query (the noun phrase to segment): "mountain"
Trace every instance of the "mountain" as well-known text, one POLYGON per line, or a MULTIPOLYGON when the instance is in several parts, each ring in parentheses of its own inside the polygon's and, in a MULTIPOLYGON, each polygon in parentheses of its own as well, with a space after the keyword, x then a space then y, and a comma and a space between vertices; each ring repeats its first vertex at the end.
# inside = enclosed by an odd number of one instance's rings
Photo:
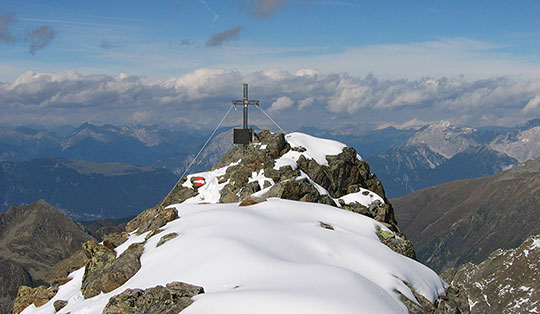
POLYGON ((400 147, 394 147, 384 151, 375 156, 366 157, 372 167, 373 171, 387 188, 388 196, 392 198, 404 196, 420 189, 455 180, 479 177, 490 175, 518 165, 518 161, 502 153, 492 150, 486 145, 469 146, 448 159, 441 155, 431 150, 427 144, 416 144, 400 147))
POLYGON ((68 159, 85 160, 95 162, 117 162, 147 166, 157 165, 158 161, 173 156, 180 156, 182 160, 197 150, 207 137, 206 132, 193 132, 175 131, 153 126, 131 126, 122 128, 110 125, 97 126, 85 122, 68 135, 60 136, 53 132, 22 127, 16 128, 0 128, 0 161, 20 161, 44 157, 60 157, 68 159))
POLYGON ((0 190, 2 209, 6 209, 11 204, 19 204, 30 203, 43 198, 71 217, 78 219, 85 220, 100 218, 112 218, 132 216, 153 205, 167 193, 177 180, 176 176, 164 169, 128 165, 117 163, 96 163, 84 161, 74 161, 58 158, 42 158, 19 162, 9 161, 0 162, 0 190))
POLYGON ((416 144, 390 148, 374 156, 366 157, 372 170, 383 183, 389 197, 395 197, 402 196, 431 185, 434 180, 430 174, 430 170, 444 163, 448 160, 441 155, 430 150, 426 144, 416 144))
POLYGON ((458 267, 447 270, 441 276, 447 282, 460 287, 467 292, 472 313, 538 313, 540 309, 540 284, 538 272, 540 268, 540 235, 528 237, 518 248, 505 250, 499 249, 491 253, 487 259, 478 264, 466 263, 458 267))
POLYGON ((45 131, 36 130, 24 127, 14 128, 0 128, 0 160, 23 160, 33 158, 37 156, 45 156, 58 157, 61 150, 60 138, 45 131))
POLYGON ((71 273, 68 282, 57 287, 29 289, 21 287, 16 305, 24 313, 78 312, 93 313, 155 313, 160 312, 213 313, 383 313, 432 312, 446 310, 468 312, 458 291, 447 286, 433 271, 414 260, 414 251, 396 225, 391 204, 386 199, 383 187, 354 149, 336 141, 316 138, 301 133, 279 134, 262 131, 246 151, 239 145, 228 153, 210 170, 185 176, 160 204, 140 214, 126 225, 126 233, 113 235, 102 244, 87 242, 82 246, 88 258, 85 266, 71 273))
POLYGON ((489 145, 494 149, 516 159, 521 162, 540 157, 540 119, 535 119, 521 126, 519 126, 509 132, 504 133, 495 138, 489 145))
POLYGON ((0 313, 11 313, 13 301, 17 294, 17 290, 20 285, 36 286, 42 283, 46 272, 55 264, 80 248, 83 243, 93 239, 82 227, 61 213, 42 199, 32 204, 20 206, 11 206, 6 213, 0 213, 0 283, 0 313))
POLYGON ((411 137, 407 142, 408 145, 425 144, 434 152, 438 153, 446 158, 450 158, 458 153, 463 151, 470 146, 478 144, 475 140, 474 133, 479 132, 475 129, 459 127, 450 124, 450 122, 444 120, 437 123, 433 123, 422 128, 411 137))
POLYGON ((313 127, 305 127, 298 129, 298 132, 310 133, 315 136, 332 139, 345 143, 350 146, 355 148, 358 152, 364 156, 369 156, 374 155, 391 147, 397 147, 405 145, 410 137, 417 131, 413 129, 397 129, 393 127, 388 127, 383 129, 364 131, 360 131, 356 127, 354 132, 349 129, 324 130, 313 127))
POLYGON ((437 271, 460 265, 467 262, 479 263, 488 257, 491 252, 499 248, 507 249, 519 246, 528 236, 540 234, 540 219, 538 215, 540 200, 540 159, 534 159, 514 168, 487 177, 450 182, 418 191, 407 196, 392 200, 395 210, 396 218, 402 230, 415 245, 418 259, 437 271))

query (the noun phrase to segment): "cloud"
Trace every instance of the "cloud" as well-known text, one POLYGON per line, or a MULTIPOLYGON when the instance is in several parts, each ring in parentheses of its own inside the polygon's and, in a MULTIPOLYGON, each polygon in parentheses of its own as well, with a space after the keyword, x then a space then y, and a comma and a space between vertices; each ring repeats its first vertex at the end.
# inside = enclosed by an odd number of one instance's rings
POLYGON ((252 14, 257 17, 262 18, 268 18, 272 16, 282 7, 287 3, 292 1, 290 0, 241 0, 241 4, 252 14))
POLYGON ((39 50, 43 49, 47 46, 53 41, 57 34, 57 32, 48 26, 42 26, 31 31, 27 31, 24 40, 30 43, 29 51, 33 56, 39 50))
POLYGON ((540 95, 537 95, 537 96, 530 100, 523 109, 522 111, 525 113, 533 113, 537 112, 540 113, 540 95))
POLYGON ((9 28, 10 24, 11 24, 17 21, 16 16, 12 13, 8 13, 6 14, 0 15, 0 42, 8 43, 12 43, 16 41, 16 39, 14 35, 10 32, 9 28))
MULTIPOLYGON (((242 83, 247 82, 250 86, 250 98, 259 100, 262 107, 272 113, 281 112, 278 123, 290 131, 303 126, 316 126, 322 128, 332 128, 351 124, 361 129, 392 126, 402 128, 422 126, 425 122, 444 119, 470 126, 493 125, 513 125, 540 116, 540 80, 515 81, 504 77, 472 81, 459 78, 382 79, 372 75, 361 77, 346 74, 324 73, 312 70, 301 70, 293 73, 277 68, 243 74, 235 69, 222 69, 202 68, 182 75, 164 80, 146 80, 142 77, 122 73, 116 76, 102 75, 83 75, 74 71, 54 73, 43 73, 25 72, 11 82, 0 83, 0 123, 21 123, 39 122, 45 124, 89 122, 121 124, 126 123, 186 123, 200 127, 213 128, 233 101, 242 97, 242 83)), ((250 116, 251 121, 262 127, 272 125, 255 110, 250 116)), ((233 125, 240 122, 240 116, 226 121, 226 125, 233 125)))
POLYGON ((271 105, 269 112, 274 112, 279 111, 285 109, 291 108, 293 106, 294 102, 292 99, 286 96, 281 96, 274 102, 271 105))
POLYGON ((241 26, 235 26, 237 27, 229 28, 222 32, 214 34, 211 38, 207 41, 206 46, 211 47, 215 47, 222 46, 223 43, 238 38, 239 34, 243 29, 243 27, 241 26))
POLYGON ((116 45, 116 44, 108 40, 105 39, 101 41, 99 47, 106 50, 114 48, 116 45))

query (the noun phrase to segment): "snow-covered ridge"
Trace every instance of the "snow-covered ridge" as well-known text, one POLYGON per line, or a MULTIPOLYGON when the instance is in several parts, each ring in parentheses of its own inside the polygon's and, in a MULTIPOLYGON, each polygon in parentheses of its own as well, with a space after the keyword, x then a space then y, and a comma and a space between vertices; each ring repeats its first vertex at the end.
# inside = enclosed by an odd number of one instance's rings
MULTIPOLYGON (((180 217, 162 227, 163 231, 151 237, 146 241, 141 259, 141 269, 123 285, 111 292, 84 299, 80 291, 84 268, 69 275, 74 279, 61 287, 57 295, 45 305, 37 309, 32 305, 22 313, 55 313, 53 303, 57 300, 67 300, 68 304, 59 313, 101 313, 110 298, 129 288, 145 289, 175 281, 186 282, 204 287, 205 293, 194 298, 195 302, 181 313, 190 314, 204 313, 223 314, 255 313, 262 314, 308 313, 313 314, 346 313, 407 313, 407 309, 401 301, 398 292, 416 302, 413 292, 403 283, 408 282, 416 291, 431 301, 444 294, 445 283, 432 270, 417 262, 394 252, 378 241, 376 227, 389 231, 383 225, 367 217, 326 205, 277 199, 270 200, 251 206, 241 207, 236 204, 174 204, 180 217), (165 235, 175 232, 178 236, 158 247, 157 242, 165 235), (333 230, 322 227, 321 223, 331 226, 333 230)), ((130 235, 129 243, 144 241, 144 236, 130 235)))

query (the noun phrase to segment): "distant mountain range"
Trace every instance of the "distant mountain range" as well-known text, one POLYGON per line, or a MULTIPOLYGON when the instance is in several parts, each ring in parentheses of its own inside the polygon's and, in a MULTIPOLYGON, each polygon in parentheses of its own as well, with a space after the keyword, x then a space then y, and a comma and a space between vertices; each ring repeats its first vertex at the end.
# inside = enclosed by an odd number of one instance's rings
POLYGON ((85 161, 73 161, 60 158, 41 158, 24 161, 8 161, 0 162, 0 209, 5 210, 11 205, 26 204, 39 200, 44 199, 72 218, 83 220, 93 220, 101 218, 115 218, 132 216, 147 208, 154 206, 174 185, 179 177, 164 169, 129 165, 117 163, 97 163, 85 161))
POLYGON ((467 262, 480 263, 494 250, 500 248, 506 249, 518 247, 527 237, 540 234, 540 157, 511 169, 487 177, 449 182, 415 192, 407 196, 391 200, 394 207, 398 225, 408 238, 413 241, 419 260, 437 271, 458 266, 467 262))
POLYGON ((402 145, 389 148, 374 155, 365 157, 374 172, 384 184, 390 197, 400 197, 423 188, 455 180, 472 178, 490 175, 513 167, 528 160, 540 157, 540 118, 513 128, 492 128, 476 129, 453 126, 448 121, 443 121, 426 126, 417 131, 402 145))
MULTIPOLYGON (((163 165, 167 166, 166 160, 170 159, 179 160, 184 160, 201 146, 209 134, 194 132, 174 131, 154 126, 117 127, 110 125, 97 126, 85 123, 66 136, 59 136, 57 133, 23 127, 13 128, 0 128, 0 161, 19 161, 44 157, 58 157, 75 160, 83 160, 95 162, 117 162, 129 164, 146 166, 163 165)), ((170 169, 174 172, 179 166, 175 165, 176 168, 170 169)))
MULTIPOLYGON (((528 159, 540 157, 540 118, 512 128, 493 127, 476 129, 455 126, 446 121, 437 122, 418 129, 398 129, 391 127, 382 130, 362 131, 349 126, 330 130, 324 130, 304 127, 301 131, 317 136, 338 140, 356 148, 360 155, 370 163, 371 169, 384 184, 388 196, 392 198, 403 196, 423 188, 454 180, 486 176, 515 166, 528 159)), ((44 157, 52 157, 103 163, 110 162, 160 167, 180 176, 190 164, 209 134, 205 131, 174 131, 158 126, 141 126, 119 127, 109 125, 97 126, 86 123, 76 128, 62 128, 57 130, 45 131, 22 127, 16 128, 0 128, 0 161, 22 161, 44 157)), ((209 168, 233 147, 231 128, 221 128, 216 135, 193 164, 189 172, 203 171, 209 168)), ((26 202, 41 198, 49 200, 46 195, 35 195, 32 199, 16 198, 11 194, 13 201, 0 200, 4 204, 3 209, 17 201, 26 202)), ((30 187, 18 185, 20 194, 28 194, 30 187)), ((51 199, 55 206, 66 210, 62 203, 56 203, 51 199)), ((0 185, 0 189, 9 190, 14 188, 0 185)), ((122 207, 132 205, 121 203, 114 203, 122 207)), ((127 210, 126 215, 137 214, 127 210)), ((85 217, 73 216, 78 219, 85 217)), ((91 215, 97 214, 92 210, 91 215)))

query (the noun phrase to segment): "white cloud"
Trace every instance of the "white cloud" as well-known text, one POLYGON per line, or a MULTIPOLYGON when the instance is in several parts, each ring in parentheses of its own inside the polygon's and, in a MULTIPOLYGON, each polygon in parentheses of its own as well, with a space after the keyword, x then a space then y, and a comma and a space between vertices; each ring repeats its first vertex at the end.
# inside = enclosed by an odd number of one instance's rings
POLYGON ((286 96, 281 96, 283 97, 279 97, 275 102, 273 102, 269 110, 269 112, 274 112, 290 108, 293 106, 294 102, 292 99, 286 96))
MULTIPOLYGON (((84 75, 74 71, 54 73, 35 73, 27 70, 12 82, 0 83, 0 123, 22 124, 38 121, 43 124, 68 122, 74 124, 84 121, 96 123, 192 123, 197 120, 197 127, 214 127, 233 100, 241 99, 243 82, 250 83, 250 99, 260 99, 261 106, 271 112, 287 112, 279 117, 285 128, 293 130, 303 125, 322 127, 335 127, 340 124, 352 124, 363 128, 387 126, 406 127, 420 125, 425 121, 446 119, 474 126, 490 124, 509 125, 540 116, 540 80, 512 80, 505 77, 471 81, 460 78, 383 79, 370 75, 363 77, 315 71, 290 72, 276 68, 244 74, 235 69, 201 68, 189 73, 164 80, 147 80, 139 76, 122 73, 115 76, 103 75, 84 75)), ((251 122, 266 118, 255 111, 250 116, 251 122)), ((232 120, 225 123, 234 124, 238 121, 232 120)))
POLYGON ((532 113, 536 112, 540 113, 540 95, 537 95, 527 103, 527 105, 523 108, 523 112, 526 113, 532 113))

